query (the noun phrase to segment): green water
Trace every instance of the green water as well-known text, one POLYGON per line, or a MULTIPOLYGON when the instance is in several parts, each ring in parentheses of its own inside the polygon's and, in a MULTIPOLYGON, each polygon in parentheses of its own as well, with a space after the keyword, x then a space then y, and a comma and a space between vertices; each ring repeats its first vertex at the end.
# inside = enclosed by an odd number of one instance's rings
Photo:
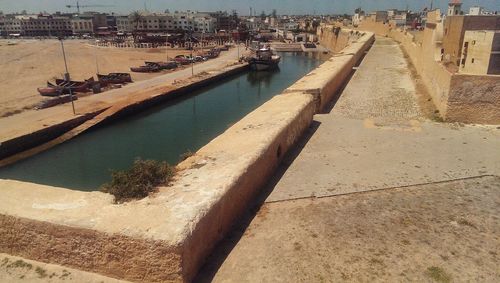
POLYGON ((248 72, 232 77, 217 85, 203 88, 185 97, 156 106, 138 114, 92 130, 74 139, 57 146, 49 150, 0 170, 0 178, 18 180, 87 191, 98 190, 99 186, 110 180, 110 171, 128 169, 136 157, 165 161, 176 165, 181 154, 188 151, 196 151, 243 117, 283 90, 323 62, 322 55, 307 55, 300 53, 281 53, 282 59, 279 70, 271 72, 248 72))

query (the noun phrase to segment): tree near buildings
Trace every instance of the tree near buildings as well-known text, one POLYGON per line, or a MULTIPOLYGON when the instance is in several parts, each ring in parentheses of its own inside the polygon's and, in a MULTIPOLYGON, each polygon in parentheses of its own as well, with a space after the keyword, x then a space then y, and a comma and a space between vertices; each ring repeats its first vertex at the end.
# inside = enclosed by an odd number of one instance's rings
POLYGON ((130 16, 132 24, 133 22, 134 24, 134 33, 133 31, 134 42, 136 41, 137 33, 139 25, 142 19, 142 16, 140 12, 138 11, 134 11, 130 16))
POLYGON ((265 11, 262 11, 260 15, 260 17, 263 21, 264 19, 265 21, 266 15, 265 11))
POLYGON ((277 17, 277 10, 275 9, 273 9, 271 15, 274 19, 275 18, 277 17))
POLYGON ((312 23, 312 27, 314 31, 317 31, 317 29, 320 25, 320 21, 318 20, 314 20, 312 23))

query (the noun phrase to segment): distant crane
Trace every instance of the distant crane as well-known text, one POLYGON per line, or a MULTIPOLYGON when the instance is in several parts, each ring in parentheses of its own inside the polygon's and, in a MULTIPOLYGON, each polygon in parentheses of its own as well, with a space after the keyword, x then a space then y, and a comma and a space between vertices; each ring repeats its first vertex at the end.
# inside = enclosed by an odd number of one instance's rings
POLYGON ((80 5, 78 0, 76 3, 76 7, 75 5, 66 5, 67 8, 77 8, 77 13, 80 14, 80 8, 98 7, 111 7, 114 5, 80 5))

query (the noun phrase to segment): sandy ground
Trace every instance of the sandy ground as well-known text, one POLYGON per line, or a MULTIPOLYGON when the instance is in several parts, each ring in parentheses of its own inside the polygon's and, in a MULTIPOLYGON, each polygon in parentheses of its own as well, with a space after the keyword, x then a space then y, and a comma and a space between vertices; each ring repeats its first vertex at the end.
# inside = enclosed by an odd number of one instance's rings
MULTIPOLYGON (((317 199, 304 199, 265 204, 243 234, 234 233, 231 240, 238 241, 235 248, 231 250, 232 244, 229 240, 224 248, 231 251, 220 268, 215 267, 215 276, 209 272, 200 274, 199 281, 206 282, 210 281, 219 282, 500 282, 500 270, 498 266, 500 251, 500 180, 497 176, 437 184, 317 199)), ((217 265, 218 257, 209 259, 209 264, 217 265)))
POLYGON ((70 103, 59 105, 49 108, 38 110, 26 110, 20 113, 6 117, 0 118, 0 142, 31 133, 50 126, 55 125, 84 114, 93 112, 107 108, 116 104, 122 104, 131 99, 136 100, 140 93, 152 91, 157 88, 173 87, 174 88, 180 86, 183 81, 187 82, 192 79, 196 80, 198 76, 203 76, 209 73, 223 70, 225 67, 235 65, 237 61, 238 50, 234 48, 228 51, 222 52, 218 58, 204 62, 195 64, 193 68, 179 68, 173 72, 163 72, 155 74, 154 77, 149 78, 126 85, 121 88, 106 91, 98 94, 81 97, 75 102, 76 116, 73 115, 70 103), (195 76, 191 77, 193 71, 195 76))
POLYGON ((99 275, 53 264, 48 264, 18 257, 0 253, 0 282, 31 282, 35 283, 42 282, 75 282, 96 283, 98 282, 121 283, 128 282, 99 275))
MULTIPOLYGON (((60 42, 56 40, 18 40, 16 45, 8 45, 6 40, 0 40, 0 82, 2 89, 0 96, 0 118, 26 109, 30 109, 44 98, 37 93, 37 87, 45 86, 47 81, 56 77, 61 78, 65 71, 60 42)), ((67 40, 65 45, 68 67, 72 79, 77 80, 87 79, 96 74, 96 56, 100 73, 119 72, 130 72, 129 67, 143 65, 145 61, 166 61, 165 49, 130 50, 114 48, 95 47, 88 45, 86 40, 67 40)), ((138 81, 157 76, 163 73, 148 74, 140 73, 132 73, 133 80, 138 81)), ((187 50, 169 50, 169 57, 181 54, 189 54, 187 50)))

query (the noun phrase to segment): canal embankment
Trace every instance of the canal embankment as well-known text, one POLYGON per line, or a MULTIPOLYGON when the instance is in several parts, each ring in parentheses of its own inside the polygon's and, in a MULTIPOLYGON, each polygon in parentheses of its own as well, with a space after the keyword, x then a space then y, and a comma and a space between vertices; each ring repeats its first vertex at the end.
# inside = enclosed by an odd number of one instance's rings
POLYGON ((83 192, 9 180, 0 180, 4 201, 0 211, 0 251, 45 262, 56 263, 127 280, 158 281, 191 281, 217 242, 221 240, 276 169, 285 154, 295 144, 312 122, 313 115, 327 105, 327 100, 335 95, 354 66, 375 39, 372 33, 366 33, 344 50, 342 56, 334 56, 319 67, 321 71, 314 70, 281 94, 273 98, 246 116, 178 166, 179 171, 176 179, 169 187, 161 187, 157 193, 145 199, 120 205, 113 204, 111 195, 95 192, 83 192))
MULTIPOLYGON (((81 114, 74 116, 65 115, 53 121, 46 121, 50 125, 38 123, 27 131, 19 131, 13 134, 6 134, 6 138, 0 142, 0 167, 8 165, 51 148, 76 136, 105 121, 122 117, 148 108, 156 104, 188 94, 192 91, 245 71, 248 67, 246 63, 242 64, 234 63, 217 70, 203 71, 195 76, 161 84, 159 84, 129 93, 125 93, 122 97, 114 97, 117 101, 108 101, 91 105, 81 114)), ((46 109, 38 119, 44 119, 43 115, 53 109, 46 109)), ((56 108, 57 113, 63 106, 56 108)))
MULTIPOLYGON (((254 72, 244 71, 222 79, 215 83, 194 89, 186 94, 166 101, 152 103, 151 107, 141 104, 146 109, 124 110, 101 122, 68 141, 13 164, 0 168, 0 179, 11 179, 71 189, 90 191, 98 190, 101 185, 111 180, 111 171, 128 169, 136 158, 164 161, 174 165, 178 163, 181 155, 187 152, 195 152, 208 143, 246 115, 274 96, 279 94, 294 82, 321 64, 330 55, 298 53, 280 53, 282 57, 280 68, 269 72, 254 72)), ((87 129, 89 123, 95 123, 110 113, 115 113, 116 109, 110 109, 68 133, 68 136, 78 132, 80 128, 87 129)))

